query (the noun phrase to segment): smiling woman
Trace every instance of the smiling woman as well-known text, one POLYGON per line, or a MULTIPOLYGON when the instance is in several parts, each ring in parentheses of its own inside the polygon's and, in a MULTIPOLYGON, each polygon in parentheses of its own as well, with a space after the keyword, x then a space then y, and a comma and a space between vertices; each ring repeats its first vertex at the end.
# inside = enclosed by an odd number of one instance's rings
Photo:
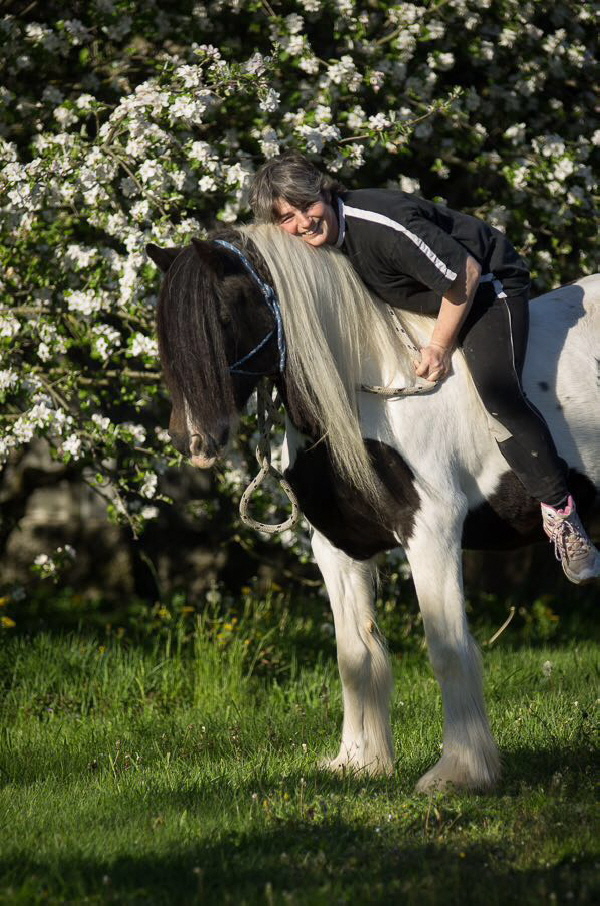
POLYGON ((331 203, 330 197, 327 195, 322 199, 305 208, 299 208, 292 205, 283 198, 277 200, 275 206, 278 224, 289 234, 298 236, 310 245, 316 247, 329 244, 334 245, 337 241, 339 234, 339 223, 337 215, 331 203))

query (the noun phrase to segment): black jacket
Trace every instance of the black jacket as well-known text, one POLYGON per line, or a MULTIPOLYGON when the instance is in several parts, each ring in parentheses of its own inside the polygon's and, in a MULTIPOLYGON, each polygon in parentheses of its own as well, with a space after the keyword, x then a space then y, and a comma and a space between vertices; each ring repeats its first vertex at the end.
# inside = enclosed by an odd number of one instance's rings
POLYGON ((378 189, 362 189, 340 193, 337 197, 340 232, 337 245, 350 259, 354 267, 368 287, 386 301, 397 307, 428 314, 437 314, 442 298, 464 267, 467 255, 471 255, 482 267, 482 276, 492 273, 502 284, 507 293, 523 293, 529 286, 529 270, 504 235, 481 220, 401 191, 378 189))

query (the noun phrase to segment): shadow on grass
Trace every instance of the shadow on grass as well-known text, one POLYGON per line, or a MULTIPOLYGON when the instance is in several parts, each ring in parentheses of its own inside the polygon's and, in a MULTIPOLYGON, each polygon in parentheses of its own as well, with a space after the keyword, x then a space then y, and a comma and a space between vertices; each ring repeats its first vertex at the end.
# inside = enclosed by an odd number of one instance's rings
POLYGON ((512 795, 522 792, 524 786, 539 788, 546 790, 564 789, 587 781, 593 787, 598 775, 598 749, 590 743, 580 746, 560 746, 544 748, 521 748, 502 753, 502 779, 499 791, 507 795, 512 795))
POLYGON ((581 904, 598 902, 598 873, 590 858, 571 859, 547 869, 519 870, 512 865, 511 853, 498 846, 474 846, 459 850, 441 842, 407 843, 396 833, 377 834, 371 829, 333 819, 317 825, 306 821, 288 821, 269 831, 227 835, 214 842, 189 841, 166 854, 131 855, 112 862, 78 857, 49 865, 33 860, 25 873, 0 862, 0 873, 13 880, 15 899, 10 901, 6 886, 0 896, 0 902, 45 903, 115 903, 165 906, 175 904, 308 904, 312 906, 351 903, 380 904, 467 904, 494 906, 508 903, 533 904, 570 901, 581 904))
MULTIPOLYGON (((505 807, 499 798, 517 796, 523 783, 549 784, 558 769, 592 773, 591 756, 580 753, 565 762, 565 753, 521 751, 508 755, 506 767, 508 785, 491 796, 412 797, 398 779, 374 780, 295 772, 274 783, 271 775, 254 778, 241 785, 223 776, 173 789, 151 784, 143 802, 136 788, 124 789, 119 815, 87 813, 80 829, 81 841, 93 827, 97 840, 110 839, 117 820, 131 824, 130 852, 117 858, 59 853, 46 861, 34 856, 18 862, 0 859, 0 903, 47 904, 111 903, 162 906, 204 904, 329 906, 348 903, 374 904, 492 906, 571 902, 590 905, 600 900, 598 869, 591 854, 565 848, 566 855, 541 868, 528 851, 528 829, 516 836, 509 816, 502 825, 505 807), (257 798, 250 830, 211 832, 203 816, 214 816, 218 808, 235 813, 237 805, 257 798), (503 832, 486 834, 485 828, 496 821, 503 832), (343 813, 350 805, 361 818, 346 819, 343 813), (306 792, 299 804, 298 791, 302 785, 306 792), (187 816, 178 831, 178 818, 187 816)), ((555 817, 569 802, 557 790, 555 799, 535 818, 536 846, 556 837, 555 817)), ((529 821, 531 802, 523 802, 521 817, 529 821)))

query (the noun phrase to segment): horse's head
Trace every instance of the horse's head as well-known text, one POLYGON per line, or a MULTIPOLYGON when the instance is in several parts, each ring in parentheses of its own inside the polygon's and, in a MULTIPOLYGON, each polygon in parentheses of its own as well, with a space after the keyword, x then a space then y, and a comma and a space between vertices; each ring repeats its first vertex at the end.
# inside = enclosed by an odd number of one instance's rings
POLYGON ((259 276, 247 259, 228 243, 220 244, 220 240, 193 240, 191 245, 182 249, 162 249, 154 245, 147 245, 147 253, 165 274, 158 304, 157 327, 161 363, 172 403, 169 431, 174 446, 195 465, 202 468, 210 467, 226 445, 238 416, 260 378, 265 375, 275 375, 282 370, 284 354, 282 330, 277 305, 267 298, 269 287, 259 276))

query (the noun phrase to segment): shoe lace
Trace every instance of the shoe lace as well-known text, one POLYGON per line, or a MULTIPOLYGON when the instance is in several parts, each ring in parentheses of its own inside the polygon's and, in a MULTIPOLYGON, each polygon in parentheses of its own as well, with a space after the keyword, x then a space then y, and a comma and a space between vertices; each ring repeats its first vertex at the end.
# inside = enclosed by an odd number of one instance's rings
POLYGON ((554 550, 556 558, 560 561, 564 559, 568 561, 583 559, 588 556, 592 546, 584 533, 580 530, 578 526, 574 525, 566 519, 562 519, 556 521, 552 529, 551 539, 554 545, 554 550))

